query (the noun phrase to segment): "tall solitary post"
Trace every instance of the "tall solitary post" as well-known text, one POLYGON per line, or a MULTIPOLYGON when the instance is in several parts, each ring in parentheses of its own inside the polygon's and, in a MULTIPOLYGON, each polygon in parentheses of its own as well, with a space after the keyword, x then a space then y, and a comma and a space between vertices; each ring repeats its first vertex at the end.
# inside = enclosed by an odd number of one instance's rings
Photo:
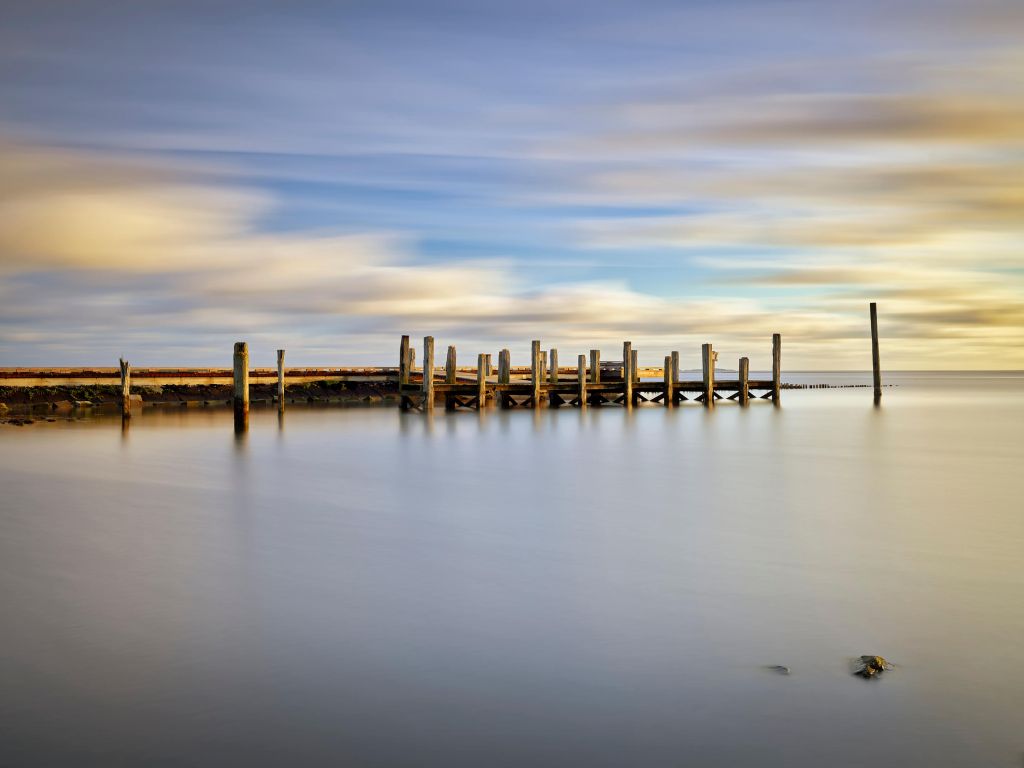
POLYGON ((744 406, 749 404, 749 360, 746 356, 739 359, 738 377, 739 397, 739 403, 744 406))
POLYGON ((532 404, 534 408, 540 408, 540 398, 542 375, 542 368, 540 340, 533 340, 531 344, 531 382, 532 404))
POLYGON ((285 388, 284 370, 285 350, 279 349, 277 352, 277 366, 278 384, 277 389, 279 410, 283 411, 285 406, 284 402, 285 388))
POLYGON ((714 367, 715 355, 712 343, 704 343, 702 346, 702 386, 704 403, 705 407, 713 407, 714 403, 714 367))
POLYGON ((422 385, 423 402, 422 407, 425 413, 432 411, 434 406, 434 384, 433 380, 434 354, 434 338, 427 335, 424 339, 423 372, 422 385))
POLYGON ((590 349, 590 367, 591 371, 590 376, 590 382, 594 384, 600 384, 601 379, 600 374, 600 350, 596 349, 590 349))
POLYGON ((877 321, 877 307, 875 302, 870 302, 870 322, 872 342, 873 387, 874 393, 874 402, 879 404, 882 394, 881 383, 880 360, 877 321))
POLYGON ((129 363, 123 359, 119 359, 121 382, 121 410, 123 418, 130 418, 130 385, 131 367, 129 363))
POLYGON ((622 371, 624 390, 624 399, 623 403, 626 408, 631 408, 633 404, 633 369, 632 371, 633 360, 632 347, 631 342, 627 341, 623 343, 623 366, 622 371))
POLYGON ((234 385, 233 394, 235 431, 244 431, 248 425, 249 399, 249 358, 247 342, 236 342, 234 346, 233 363, 233 381, 234 385))
POLYGON ((772 338, 773 345, 772 350, 773 367, 772 368, 772 396, 773 404, 777 405, 780 404, 781 376, 781 334, 775 333, 772 338))

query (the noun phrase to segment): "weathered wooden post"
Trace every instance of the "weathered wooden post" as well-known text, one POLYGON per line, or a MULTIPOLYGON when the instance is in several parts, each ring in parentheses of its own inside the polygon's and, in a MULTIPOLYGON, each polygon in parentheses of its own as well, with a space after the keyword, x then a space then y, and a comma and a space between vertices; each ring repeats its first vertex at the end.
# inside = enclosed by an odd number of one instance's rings
POLYGON ((622 373, 624 392, 624 399, 623 403, 625 407, 631 408, 633 404, 633 377, 632 364, 633 358, 631 342, 627 341, 623 343, 623 364, 622 373))
MULTIPOLYGON (((448 345, 445 369, 445 384, 450 385, 454 385, 457 381, 456 363, 457 358, 455 346, 448 345)), ((454 410, 456 402, 454 393, 447 391, 445 393, 445 404, 446 410, 454 410)))
POLYGON ((879 345, 877 321, 877 307, 875 302, 871 302, 869 308, 872 345, 873 384, 874 402, 879 404, 882 394, 879 345))
POLYGON ((548 359, 549 361, 549 366, 548 379, 550 383, 557 384, 558 380, 558 349, 552 348, 549 353, 548 359))
POLYGON ((487 394, 486 389, 487 355, 482 353, 478 354, 477 371, 477 410, 481 410, 485 407, 487 394))
POLYGON ((638 354, 638 350, 632 348, 631 353, 631 369, 633 380, 633 384, 635 385, 639 384, 639 373, 638 354))
POLYGON ((673 402, 676 402, 679 398, 678 388, 680 383, 680 356, 678 351, 673 351, 671 355, 672 379, 673 383, 673 402))
POLYGON ((233 395, 234 417, 236 431, 245 430, 248 425, 249 399, 249 358, 247 342, 236 342, 234 346, 233 361, 233 395))
POLYGON ((772 374, 772 399, 774 404, 778 405, 780 402, 781 380, 781 334, 775 333, 772 338, 772 357, 773 361, 772 374))
POLYGON ((492 355, 490 352, 485 355, 486 368, 485 366, 485 375, 489 377, 493 374, 492 355))
POLYGON ((590 349, 590 370, 591 368, 590 379, 591 383, 596 384, 600 384, 601 379, 600 374, 600 350, 596 349, 590 349))
POLYGON ((414 371, 415 367, 416 355, 415 348, 410 348, 408 351, 408 364, 407 369, 410 374, 414 371))
POLYGON ((746 356, 739 359, 738 377, 739 397, 739 403, 746 406, 749 402, 749 360, 746 356))
MULTIPOLYGON (((498 376, 498 385, 508 385, 510 382, 510 352, 507 348, 499 351, 498 376)), ((508 393, 500 390, 497 395, 498 404, 503 408, 509 407, 510 402, 508 393)))
POLYGON ((672 358, 670 354, 664 358, 663 381, 664 379, 664 392, 663 405, 667 407, 672 407, 675 403, 674 385, 672 363, 672 358))
POLYGON ((712 343, 704 343, 702 346, 702 384, 704 405, 711 408, 714 404, 714 353, 712 343))
POLYGON ((578 357, 577 381, 578 385, 578 406, 584 409, 587 405, 587 363, 586 356, 581 354, 578 357))
POLYGON ((431 336, 424 337, 423 367, 422 387, 423 399, 422 407, 424 412, 432 412, 434 405, 434 384, 433 380, 434 356, 434 338, 431 336))
POLYGON ((284 410, 285 404, 285 375, 284 370, 285 350, 279 349, 277 352, 277 374, 278 380, 277 393, 279 410, 284 410))
POLYGON ((409 357, 410 349, 410 337, 404 334, 401 338, 399 358, 399 388, 409 383, 410 361, 409 357))
POLYGON ((130 418, 130 387, 131 367, 129 363, 123 359, 119 359, 121 383, 121 410, 123 418, 130 418))
POLYGON ((540 408, 540 397, 542 377, 541 365, 542 366, 540 340, 533 340, 531 346, 531 382, 532 404, 534 408, 540 408))

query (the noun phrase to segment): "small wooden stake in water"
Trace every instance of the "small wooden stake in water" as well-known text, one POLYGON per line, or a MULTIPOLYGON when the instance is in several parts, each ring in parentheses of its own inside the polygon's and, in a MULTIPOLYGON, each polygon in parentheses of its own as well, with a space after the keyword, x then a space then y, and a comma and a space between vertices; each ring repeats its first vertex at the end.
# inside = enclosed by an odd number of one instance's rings
POLYGON ((123 359, 119 359, 120 366, 121 384, 121 407, 122 415, 125 419, 130 417, 130 386, 131 368, 129 363, 123 359))
POLYGON ((422 389, 423 397, 422 407, 425 413, 433 410, 434 404, 434 384, 433 380, 434 354, 434 338, 431 336, 424 337, 423 371, 422 389))
POLYGON ((600 384, 601 379, 600 372, 600 350, 596 349, 590 349, 590 382, 596 384, 600 384))
POLYGON ((882 393, 879 346, 877 320, 877 307, 875 302, 870 302, 870 320, 872 343, 873 385, 874 397, 874 401, 877 405, 880 401, 882 393))
POLYGON ((284 364, 285 356, 285 350, 279 349, 277 352, 277 363, 278 385, 277 390, 279 410, 284 410, 285 404, 284 396, 285 392, 284 364))
POLYGON ((577 372, 578 388, 578 404, 580 408, 585 408, 587 404, 587 365, 586 356, 582 354, 578 356, 578 368, 577 372))
POLYGON ((236 342, 234 346, 233 363, 233 381, 234 385, 233 394, 234 413, 235 427, 236 431, 244 431, 248 425, 249 399, 249 358, 247 342, 236 342))
POLYGON ((773 342, 772 357, 773 361, 772 376, 772 399, 774 404, 780 404, 781 376, 781 334, 775 333, 772 338, 773 342))
POLYGON ((749 402, 749 389, 748 385, 749 379, 749 360, 746 356, 739 359, 738 377, 739 395, 739 401, 741 405, 747 405, 749 402))

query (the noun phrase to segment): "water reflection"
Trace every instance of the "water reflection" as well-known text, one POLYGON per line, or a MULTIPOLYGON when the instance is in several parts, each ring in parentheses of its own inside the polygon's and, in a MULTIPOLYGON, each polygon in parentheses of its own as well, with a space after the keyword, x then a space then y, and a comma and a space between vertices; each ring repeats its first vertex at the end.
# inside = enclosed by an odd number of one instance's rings
POLYGON ((119 434, 117 414, 0 431, 0 605, 6 628, 0 666, 4 761, 14 765, 149 764, 174 753, 184 762, 255 765, 291 759, 306 764, 467 766, 490 765, 1000 765, 1017 753, 1024 687, 1020 493, 1024 386, 999 381, 990 388, 971 382, 887 390, 886 410, 874 409, 867 390, 787 392, 786 408, 619 407, 455 413, 289 406, 287 431, 276 408, 252 409, 250 429, 229 437, 231 410, 142 409, 119 434), (876 651, 898 663, 893 675, 875 684, 849 677, 846 657, 876 651), (792 667, 789 677, 764 673, 772 663, 792 667))

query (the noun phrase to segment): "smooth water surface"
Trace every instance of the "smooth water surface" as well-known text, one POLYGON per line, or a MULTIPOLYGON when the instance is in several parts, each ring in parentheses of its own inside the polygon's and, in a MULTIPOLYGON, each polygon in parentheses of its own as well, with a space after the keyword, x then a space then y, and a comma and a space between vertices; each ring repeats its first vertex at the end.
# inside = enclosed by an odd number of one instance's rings
POLYGON ((0 765, 703 766, 1020 766, 1024 745, 1024 377, 1012 374, 897 375, 877 410, 867 389, 784 391, 782 405, 662 408, 436 413, 432 419, 391 409, 299 408, 253 412, 249 434, 236 440, 228 410, 146 410, 123 432, 116 416, 0 429, 0 765), (849 657, 881 653, 898 666, 876 682, 850 676, 849 657), (765 668, 789 665, 789 677, 765 668))

